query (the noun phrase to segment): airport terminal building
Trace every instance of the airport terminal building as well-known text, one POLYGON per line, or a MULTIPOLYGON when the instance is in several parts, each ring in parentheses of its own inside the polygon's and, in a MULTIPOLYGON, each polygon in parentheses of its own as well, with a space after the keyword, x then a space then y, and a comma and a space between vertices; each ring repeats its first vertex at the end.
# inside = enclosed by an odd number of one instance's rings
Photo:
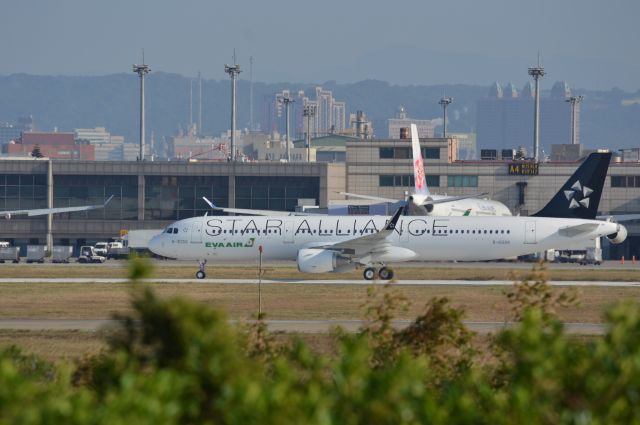
MULTIPOLYGON (((54 244, 79 246, 118 237, 123 230, 146 229, 161 229, 175 220, 213 213, 202 199, 204 195, 218 206, 227 207, 281 210, 293 210, 300 200, 320 206, 326 206, 331 193, 344 191, 344 164, 310 163, 296 163, 286 164, 274 162, 247 163, 207 162, 153 162, 52 160, 42 159, 0 159, 0 211, 101 204, 110 196, 114 196, 106 208, 83 212, 56 214, 52 216, 51 231, 54 244)), ((45 244, 48 225, 46 216, 28 218, 17 216, 8 220, 0 219, 0 240, 9 241, 14 245, 45 244)))
MULTIPOLYGON (((0 211, 24 209, 99 204, 113 194, 113 199, 106 208, 85 212, 53 215, 50 226, 46 217, 0 219, 0 238, 16 245, 45 244, 49 226, 54 244, 79 246, 118 237, 122 230, 163 228, 174 220, 212 213, 201 198, 205 196, 219 206, 256 209, 293 210, 301 199, 325 209, 331 200, 341 200, 340 191, 400 199, 413 189, 413 172, 410 140, 400 139, 346 141, 345 163, 213 162, 147 162, 26 159, 0 159, 0 211)), ((548 162, 537 165, 514 160, 458 161, 456 139, 421 139, 427 183, 434 193, 454 195, 487 192, 492 198, 504 203, 514 214, 529 215, 541 209, 579 165, 575 162, 548 162)), ((613 162, 610 167, 599 209, 602 214, 640 214, 640 162, 613 162)), ((628 241, 616 246, 603 244, 605 258, 640 256, 640 223, 625 223, 629 231, 628 241)))

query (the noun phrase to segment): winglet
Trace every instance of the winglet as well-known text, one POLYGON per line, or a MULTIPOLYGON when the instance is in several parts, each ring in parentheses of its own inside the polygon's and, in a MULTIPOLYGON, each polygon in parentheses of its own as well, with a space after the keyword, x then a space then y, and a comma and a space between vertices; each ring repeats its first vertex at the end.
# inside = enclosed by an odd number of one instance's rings
POLYGON ((103 207, 106 207, 109 202, 113 199, 114 195, 112 195, 104 202, 103 207))
POLYGON ((399 219, 403 212, 404 208, 403 206, 400 206, 393 216, 391 220, 386 225, 384 230, 394 230, 399 219))
POLYGON ((218 207, 216 206, 207 198, 203 196, 202 198, 210 207, 210 208, 214 209, 218 209, 218 207))

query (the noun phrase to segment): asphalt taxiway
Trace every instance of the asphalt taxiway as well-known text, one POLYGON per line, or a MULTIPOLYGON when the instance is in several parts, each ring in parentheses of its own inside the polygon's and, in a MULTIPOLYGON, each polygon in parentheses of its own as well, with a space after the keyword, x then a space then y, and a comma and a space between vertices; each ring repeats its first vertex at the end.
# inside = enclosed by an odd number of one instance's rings
MULTIPOLYGON (((401 280, 392 281, 392 285, 435 286, 513 286, 513 280, 401 280)), ((74 283, 97 284, 121 284, 131 282, 127 278, 73 278, 0 278, 0 283, 74 283)), ((315 285, 360 285, 385 284, 390 282, 380 280, 368 281, 361 279, 348 280, 342 279, 323 279, 311 280, 283 279, 262 279, 262 284, 292 284, 315 285)), ((183 279, 179 278, 171 279, 144 279, 143 282, 160 284, 164 283, 181 284, 197 283, 202 284, 210 283, 215 284, 246 285, 258 285, 258 279, 183 279)), ((640 281, 550 281, 549 284, 553 286, 607 287, 640 287, 640 281)))
MULTIPOLYGON (((89 319, 85 320, 49 319, 0 319, 0 329, 9 330, 42 331, 55 331, 70 330, 93 331, 112 328, 118 324, 116 320, 97 320, 89 319)), ((325 333, 336 327, 340 327, 348 332, 355 332, 366 323, 362 320, 266 320, 267 325, 272 332, 325 333)), ((607 325, 600 323, 564 323, 566 332, 575 335, 600 335, 606 333, 607 325)), ((515 322, 479 321, 463 321, 469 330, 479 333, 494 333, 514 326, 515 322)), ((407 326, 412 322, 407 320, 396 320, 392 324, 399 329, 407 326)), ((250 321, 234 321, 230 323, 250 323, 250 321)))

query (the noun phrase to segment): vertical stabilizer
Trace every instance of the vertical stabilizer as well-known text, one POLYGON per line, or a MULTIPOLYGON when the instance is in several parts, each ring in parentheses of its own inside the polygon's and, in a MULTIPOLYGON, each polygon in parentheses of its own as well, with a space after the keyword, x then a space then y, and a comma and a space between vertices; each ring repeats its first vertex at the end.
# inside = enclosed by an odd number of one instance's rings
POLYGON ((417 127, 414 123, 410 125, 411 133, 413 156, 414 175, 415 187, 415 194, 419 195, 430 196, 430 194, 426 182, 424 170, 424 165, 422 157, 417 127))
POLYGON ((540 217, 573 218, 594 220, 596 217, 612 153, 591 153, 563 186, 542 210, 532 215, 540 217))

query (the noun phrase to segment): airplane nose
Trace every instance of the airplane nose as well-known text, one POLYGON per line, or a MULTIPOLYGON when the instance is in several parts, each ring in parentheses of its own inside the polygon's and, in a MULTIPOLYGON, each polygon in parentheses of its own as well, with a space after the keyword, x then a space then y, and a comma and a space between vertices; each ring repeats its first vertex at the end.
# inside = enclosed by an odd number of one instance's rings
POLYGON ((152 237, 148 244, 148 247, 150 251, 157 255, 163 255, 164 242, 162 240, 162 234, 152 237))

